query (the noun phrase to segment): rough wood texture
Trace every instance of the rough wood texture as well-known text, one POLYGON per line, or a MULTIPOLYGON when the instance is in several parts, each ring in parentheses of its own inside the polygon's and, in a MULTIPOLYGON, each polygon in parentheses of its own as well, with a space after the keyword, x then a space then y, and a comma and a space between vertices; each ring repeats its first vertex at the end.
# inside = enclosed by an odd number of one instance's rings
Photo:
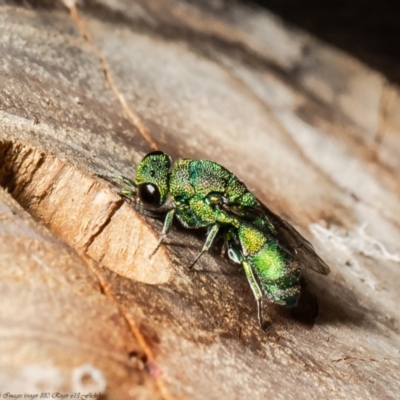
POLYGON ((399 392, 399 338, 400 92, 382 77, 355 60, 287 26, 267 12, 236 5, 220 8, 170 0, 126 1, 87 1, 82 9, 51 2, 0 3, 0 185, 0 257, 1 267, 0 392, 22 393, 104 391, 104 399, 207 399, 280 398, 291 399, 330 398, 395 399, 399 392), (204 234, 175 228, 169 238, 170 243, 149 259, 163 224, 142 216, 121 200, 112 187, 94 176, 95 171, 119 172, 132 177, 136 163, 155 145, 176 157, 207 158, 221 163, 238 175, 264 203, 297 226, 330 265, 332 273, 326 278, 304 270, 303 294, 298 308, 291 310, 265 305, 271 323, 265 333, 257 326, 255 302, 242 271, 219 256, 217 248, 198 262, 197 271, 189 272, 187 266, 200 249, 204 234))

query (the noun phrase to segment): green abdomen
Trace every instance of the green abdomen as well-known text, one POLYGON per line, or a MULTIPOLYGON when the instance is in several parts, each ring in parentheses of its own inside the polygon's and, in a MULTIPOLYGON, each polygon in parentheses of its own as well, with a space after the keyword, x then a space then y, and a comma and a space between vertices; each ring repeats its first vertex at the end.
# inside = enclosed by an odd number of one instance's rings
POLYGON ((300 294, 299 277, 300 279, 300 270, 298 262, 285 254, 274 242, 268 241, 258 253, 252 256, 247 257, 248 261, 253 268, 258 279, 267 296, 275 303, 290 306, 296 305, 300 294))
POLYGON ((275 303, 288 306, 292 306, 296 305, 300 294, 299 277, 300 279, 300 268, 298 262, 288 255, 273 241, 268 239, 261 232, 249 225, 243 225, 238 232, 242 247, 243 252, 247 262, 250 264, 264 293, 268 297, 275 303))

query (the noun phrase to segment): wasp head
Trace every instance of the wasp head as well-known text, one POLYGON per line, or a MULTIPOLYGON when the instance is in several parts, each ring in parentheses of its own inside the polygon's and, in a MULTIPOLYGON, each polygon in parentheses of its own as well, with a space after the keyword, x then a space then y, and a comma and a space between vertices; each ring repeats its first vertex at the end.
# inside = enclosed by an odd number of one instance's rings
POLYGON ((171 157, 160 151, 156 151, 148 154, 144 157, 137 167, 135 183, 138 189, 138 193, 140 200, 145 207, 159 208, 166 202, 169 190, 169 170, 171 166, 171 157))

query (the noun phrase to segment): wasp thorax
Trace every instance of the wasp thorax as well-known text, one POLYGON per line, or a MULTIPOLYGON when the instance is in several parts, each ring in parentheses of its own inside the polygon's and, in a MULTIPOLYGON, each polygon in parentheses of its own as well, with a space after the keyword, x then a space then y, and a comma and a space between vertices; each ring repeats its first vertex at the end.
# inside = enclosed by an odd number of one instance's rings
POLYGON ((171 158, 163 152, 157 151, 146 155, 137 167, 135 182, 138 188, 138 192, 140 200, 145 206, 160 207, 164 204, 167 198, 169 190, 169 171, 171 164, 171 158))

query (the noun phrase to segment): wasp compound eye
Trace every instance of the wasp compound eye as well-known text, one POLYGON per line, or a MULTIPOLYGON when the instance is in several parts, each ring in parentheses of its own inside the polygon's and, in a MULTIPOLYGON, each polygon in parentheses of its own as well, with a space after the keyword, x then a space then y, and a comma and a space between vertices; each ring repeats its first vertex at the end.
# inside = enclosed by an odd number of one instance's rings
POLYGON ((148 183, 143 183, 145 184, 141 184, 138 188, 139 197, 142 203, 146 206, 151 206, 155 207, 160 206, 160 193, 158 189, 154 184, 148 183))

